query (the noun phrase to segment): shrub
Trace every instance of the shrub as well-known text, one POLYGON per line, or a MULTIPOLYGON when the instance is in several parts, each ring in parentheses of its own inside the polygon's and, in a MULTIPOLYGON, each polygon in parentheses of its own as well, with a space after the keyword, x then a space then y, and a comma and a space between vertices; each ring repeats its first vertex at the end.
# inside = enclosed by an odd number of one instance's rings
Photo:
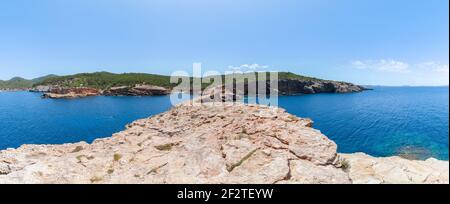
POLYGON ((173 144, 163 144, 165 145, 161 145, 155 146, 155 148, 161 151, 170 151, 172 148, 173 144))
POLYGON ((77 147, 73 150, 72 151, 71 153, 74 153, 79 152, 83 150, 83 147, 81 146, 75 146, 77 147))
POLYGON ((122 157, 122 155, 117 153, 115 155, 114 153, 113 159, 114 157, 114 161, 119 161, 122 157))
POLYGON ((340 162, 341 168, 345 171, 347 172, 350 168, 351 166, 349 161, 345 159, 342 159, 340 162))
POLYGON ((91 183, 99 182, 103 180, 103 178, 96 176, 95 176, 90 179, 91 183))

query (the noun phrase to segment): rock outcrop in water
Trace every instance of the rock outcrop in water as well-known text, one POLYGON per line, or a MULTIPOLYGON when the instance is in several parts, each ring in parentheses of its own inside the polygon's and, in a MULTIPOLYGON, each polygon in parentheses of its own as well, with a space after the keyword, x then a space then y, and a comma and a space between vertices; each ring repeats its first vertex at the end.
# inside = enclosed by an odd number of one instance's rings
POLYGON ((49 86, 42 85, 34 87, 28 90, 31 92, 47 92, 51 91, 52 87, 53 86, 49 86))
MULTIPOLYGON (((104 72, 98 72, 96 73, 85 73, 67 76, 55 77, 51 77, 33 85, 32 91, 38 91, 43 92, 50 98, 72 98, 96 95, 121 96, 138 96, 165 95, 169 94, 173 89, 177 89, 177 84, 171 83, 169 76, 164 76, 144 74, 116 74, 104 72), (82 91, 93 88, 97 89, 97 93, 94 94, 89 90, 87 94, 82 91)), ((312 94, 319 93, 349 93, 360 92, 369 89, 351 83, 319 79, 310 77, 303 76, 287 72, 278 72, 275 78, 271 78, 269 72, 255 72, 251 73, 216 76, 221 78, 223 83, 232 81, 245 87, 252 85, 252 88, 256 88, 250 82, 255 84, 266 83, 266 93, 285 95, 312 94), (275 83, 279 86, 269 87, 275 83)), ((245 94, 262 94, 256 92, 265 89, 263 88, 251 91, 246 88, 241 91, 245 94)), ((202 89, 213 84, 209 78, 202 81, 202 89)), ((196 81, 192 78, 184 77, 188 85, 192 85, 196 81)), ((200 90, 189 90, 197 95, 200 90)), ((190 92, 187 87, 182 92, 190 92)), ((203 80, 200 78, 195 78, 197 80, 203 80)))
POLYGON ((170 94, 170 90, 163 87, 148 85, 137 85, 133 86, 128 86, 112 87, 108 89, 104 90, 100 90, 95 88, 82 87, 78 88, 56 87, 48 86, 39 86, 31 90, 34 92, 44 92, 43 97, 44 98, 60 99, 61 98, 77 98, 84 97, 101 95, 112 96, 152 96, 165 95, 170 94))
POLYGON ((104 95, 113 96, 149 96, 162 95, 166 95, 170 94, 170 90, 166 89, 167 88, 157 86, 149 85, 137 85, 133 86, 127 86, 113 87, 108 89, 103 92, 104 95))
POLYGON ((42 97, 45 98, 59 99, 62 98, 76 98, 92 96, 96 96, 101 94, 101 91, 98 90, 94 88, 67 88, 57 87, 53 87, 48 89, 48 91, 44 93, 42 97))
POLYGON ((97 139, 91 145, 83 142, 73 144, 55 145, 24 145, 20 148, 0 151, 0 183, 353 183, 394 183, 406 181, 400 179, 401 172, 409 172, 412 166, 423 175, 429 175, 427 178, 407 181, 421 183, 448 183, 448 162, 434 162, 409 161, 399 158, 394 160, 354 155, 338 155, 336 144, 311 126, 311 120, 298 118, 280 109, 257 105, 233 104, 229 102, 218 106, 213 103, 198 105, 181 104, 166 112, 147 119, 138 120, 128 125, 126 130, 115 134, 111 138, 97 139))
POLYGON ((349 83, 344 82, 330 81, 318 81, 306 80, 308 81, 300 80, 291 80, 288 79, 284 80, 280 80, 278 83, 278 87, 280 95, 289 95, 304 94, 327 93, 348 93, 361 92, 368 89, 361 86, 349 83))

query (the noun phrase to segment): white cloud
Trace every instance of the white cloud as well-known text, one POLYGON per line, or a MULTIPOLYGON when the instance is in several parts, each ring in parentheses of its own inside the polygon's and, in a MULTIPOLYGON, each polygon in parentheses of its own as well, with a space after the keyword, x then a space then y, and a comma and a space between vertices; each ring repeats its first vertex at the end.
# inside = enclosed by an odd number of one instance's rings
POLYGON ((387 72, 392 72, 405 73, 410 71, 409 68, 410 67, 408 63, 397 61, 391 59, 387 60, 386 59, 383 59, 379 60, 368 60, 360 61, 362 60, 352 61, 351 64, 354 68, 361 69, 369 69, 387 72))
POLYGON ((242 64, 244 65, 236 66, 231 66, 233 65, 228 66, 228 68, 233 70, 238 71, 250 70, 254 71, 258 69, 266 69, 270 66, 265 65, 253 64, 242 64))
POLYGON ((374 76, 378 82, 374 82, 374 84, 394 85, 428 85, 435 86, 448 85, 449 81, 449 67, 448 63, 443 63, 432 61, 417 63, 412 63, 390 60, 380 59, 382 60, 357 60, 351 62, 351 67, 357 69, 373 71, 374 76), (387 74, 381 74, 383 73, 389 73, 387 74))
POLYGON ((429 61, 431 62, 428 62, 422 63, 417 66, 420 68, 425 69, 425 71, 437 72, 440 73, 449 75, 449 66, 448 64, 444 64, 437 62, 429 61))

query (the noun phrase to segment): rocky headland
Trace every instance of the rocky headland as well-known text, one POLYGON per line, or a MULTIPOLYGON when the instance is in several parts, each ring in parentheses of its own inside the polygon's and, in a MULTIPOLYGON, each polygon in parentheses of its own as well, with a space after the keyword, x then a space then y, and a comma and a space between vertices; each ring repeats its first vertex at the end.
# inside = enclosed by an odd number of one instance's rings
POLYGON ((47 86, 40 86, 35 88, 30 91, 34 92, 43 92, 42 98, 47 98, 57 99, 66 98, 78 98, 85 97, 102 95, 109 96, 152 96, 165 95, 170 94, 170 90, 163 87, 148 85, 139 85, 129 86, 112 87, 105 90, 98 89, 94 88, 84 87, 73 88, 63 87, 55 86, 57 87, 47 86))
POLYGON ((136 85, 131 87, 129 86, 114 87, 110 88, 107 90, 103 91, 103 95, 112 96, 151 96, 166 95, 170 94, 170 90, 166 88, 158 86, 150 85, 136 85))
POLYGON ((319 131, 312 128, 312 121, 291 115, 282 109, 258 105, 250 105, 228 102, 218 104, 213 102, 194 104, 186 103, 175 106, 170 111, 145 119, 138 120, 126 126, 126 130, 115 134, 108 138, 98 139, 90 144, 83 142, 59 145, 24 145, 19 148, 0 151, 0 183, 222 183, 298 183, 305 184, 330 183, 449 183, 449 162, 430 159, 423 161, 411 161, 399 157, 375 158, 361 153, 351 154, 337 154, 337 145, 319 131))
POLYGON ((41 96, 44 98, 51 98, 55 99, 62 98, 76 98, 92 96, 100 95, 102 92, 98 90, 93 88, 86 88, 88 87, 82 88, 68 88, 55 87, 51 88, 41 96))
POLYGON ((279 95, 291 95, 304 94, 327 93, 350 93, 361 92, 369 89, 362 86, 357 85, 350 83, 345 82, 329 81, 311 81, 295 80, 285 79, 278 82, 279 95))
MULTIPOLYGON (((112 87, 105 89, 101 89, 86 87, 79 87, 75 88, 56 86, 38 86, 31 90, 34 92, 44 92, 43 97, 55 99, 64 98, 76 98, 100 95, 113 96, 153 96, 166 95, 170 94, 172 89, 153 85, 139 84, 131 86, 124 86, 112 87)), ((270 87, 271 82, 267 81, 266 92, 269 93, 274 92, 280 95, 294 95, 305 94, 328 93, 352 93, 364 91, 368 89, 358 85, 350 84, 352 83, 329 81, 310 81, 294 80, 288 79, 290 80, 284 80, 278 81, 278 87, 276 90, 270 87)), ((246 96, 248 93, 248 87, 246 83, 243 88, 246 96)), ((243 94, 238 92, 240 91, 232 90, 239 95, 243 94)))
MULTIPOLYGON (((32 80, 24 81, 28 83, 21 83, 17 84, 20 80, 8 81, 8 86, 4 85, 0 87, 10 87, 12 82, 18 81, 15 86, 22 84, 27 84, 24 88, 33 92, 42 92, 44 98, 75 98, 99 95, 116 96, 143 96, 166 95, 171 93, 174 89, 178 89, 178 83, 171 83, 171 77, 169 76, 139 73, 129 73, 117 74, 105 72, 95 72, 93 73, 83 73, 65 76, 60 76, 50 75, 32 80)), ((259 85, 262 79, 266 82, 266 93, 275 93, 279 95, 294 95, 305 94, 328 93, 348 93, 361 92, 367 90, 365 87, 345 82, 326 80, 303 76, 288 72, 277 72, 277 80, 270 78, 270 72, 252 73, 214 76, 222 79, 222 83, 231 77, 235 78, 235 83, 246 87, 243 94, 248 94, 248 84, 250 81, 259 85), (277 83, 278 87, 270 87, 272 83, 277 83)), ((181 77, 178 79, 189 80, 187 84, 192 85, 195 80, 202 80, 202 90, 212 85, 212 82, 209 78, 204 80, 202 78, 186 77, 181 77)), ((183 87, 183 92, 188 92, 191 87, 183 87)), ((252 94, 259 94, 252 91, 252 94)), ((192 88, 190 92, 194 94, 192 88)), ((199 94, 197 89, 195 94, 199 94)))

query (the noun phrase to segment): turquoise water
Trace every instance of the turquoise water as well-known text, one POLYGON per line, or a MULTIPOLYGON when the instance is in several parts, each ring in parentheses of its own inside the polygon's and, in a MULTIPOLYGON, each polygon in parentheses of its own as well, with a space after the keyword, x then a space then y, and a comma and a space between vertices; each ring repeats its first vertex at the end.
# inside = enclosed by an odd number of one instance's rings
MULTIPOLYGON (((279 105, 291 113, 301 117, 308 117, 314 120, 314 126, 337 143, 340 152, 363 152, 376 156, 387 156, 399 154, 403 149, 422 152, 425 157, 431 156, 448 161, 449 141, 449 87, 430 88, 408 87, 396 88, 376 87, 375 90, 352 94, 325 94, 294 96, 284 96, 279 98, 279 105)), ((39 93, 19 92, 2 92, 0 96, 0 149, 19 146, 23 144, 57 144, 82 141, 90 142, 97 138, 109 136, 113 133, 123 130, 126 124, 137 119, 143 118, 166 111, 171 107, 169 96, 149 97, 106 97, 102 96, 67 100, 57 100, 41 99, 39 93)))

